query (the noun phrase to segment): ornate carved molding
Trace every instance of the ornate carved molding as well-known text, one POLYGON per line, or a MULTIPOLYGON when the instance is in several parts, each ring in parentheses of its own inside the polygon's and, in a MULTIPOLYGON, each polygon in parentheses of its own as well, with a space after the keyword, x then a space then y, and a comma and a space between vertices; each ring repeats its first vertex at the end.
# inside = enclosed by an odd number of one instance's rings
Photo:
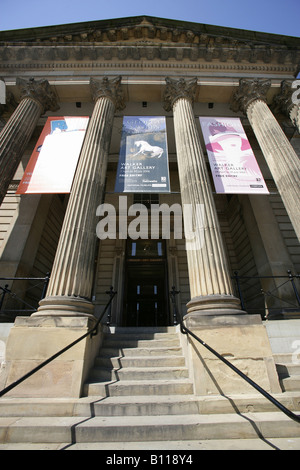
POLYGON ((241 111, 246 114, 247 108, 253 101, 258 100, 266 101, 266 94, 269 89, 271 85, 271 81, 267 79, 241 79, 239 83, 239 88, 234 94, 232 98, 230 106, 232 110, 236 112, 241 111))
POLYGON ((79 69, 80 71, 89 70, 99 70, 103 73, 102 69, 131 70, 131 69, 140 70, 150 69, 169 70, 169 69, 183 71, 208 71, 228 72, 240 74, 241 72, 262 73, 283 73, 294 74, 295 70, 294 66, 270 64, 251 64, 247 63, 241 64, 217 62, 216 63, 210 62, 195 61, 191 62, 177 62, 167 61, 159 62, 152 60, 122 61, 117 61, 109 60, 101 62, 96 61, 84 62, 63 62, 65 61, 55 62, 7 63, 5 64, 0 62, 0 68, 3 72, 10 71, 25 71, 29 70, 33 71, 37 70, 46 72, 49 70, 62 70, 79 69))
POLYGON ((294 105, 292 101, 292 95, 295 90, 291 86, 293 82, 292 80, 284 80, 281 84, 281 90, 279 94, 275 96, 273 101, 272 110, 275 112, 280 112, 288 116, 289 117, 292 109, 294 105))
POLYGON ((39 103, 39 104, 43 109, 43 113, 49 110, 54 112, 58 110, 59 108, 56 95, 52 90, 47 80, 36 80, 33 78, 29 79, 29 81, 18 77, 16 83, 20 90, 21 94, 21 100, 25 98, 29 98, 39 103))
POLYGON ((164 109, 167 111, 171 111, 175 102, 179 99, 183 98, 187 99, 193 103, 195 98, 197 85, 197 78, 186 80, 182 78, 178 79, 173 79, 168 77, 164 80, 166 80, 167 85, 165 90, 163 100, 164 98, 164 109))
POLYGON ((47 44, 7 44, 0 47, 0 61, 6 63, 35 61, 40 62, 55 61, 86 60, 98 60, 102 58, 109 60, 117 58, 121 60, 137 60, 146 59, 151 60, 155 59, 180 61, 184 58, 194 61, 201 60, 207 62, 218 60, 222 62, 231 62, 239 64, 246 62, 253 64, 291 64, 298 65, 300 58, 300 51, 292 51, 283 46, 279 48, 275 48, 264 46, 241 44, 236 41, 231 43, 223 42, 212 37, 209 41, 197 43, 192 42, 174 43, 164 41, 160 42, 154 40, 126 42, 117 42, 112 41, 98 44, 93 43, 47 44))
POLYGON ((110 99, 114 103, 116 110, 121 110, 125 108, 124 94, 121 88, 121 76, 110 80, 106 77, 102 78, 104 79, 99 80, 92 78, 90 80, 90 85, 92 93, 93 100, 95 101, 101 97, 106 97, 110 99))

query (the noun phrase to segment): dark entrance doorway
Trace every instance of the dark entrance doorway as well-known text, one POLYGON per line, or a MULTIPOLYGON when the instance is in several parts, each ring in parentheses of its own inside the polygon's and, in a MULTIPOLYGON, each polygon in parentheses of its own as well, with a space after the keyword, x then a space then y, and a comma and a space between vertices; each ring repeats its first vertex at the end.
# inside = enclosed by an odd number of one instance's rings
POLYGON ((169 322, 168 294, 167 271, 165 252, 165 246, 162 240, 143 240, 131 241, 127 243, 125 283, 124 322, 125 326, 167 326, 169 322))

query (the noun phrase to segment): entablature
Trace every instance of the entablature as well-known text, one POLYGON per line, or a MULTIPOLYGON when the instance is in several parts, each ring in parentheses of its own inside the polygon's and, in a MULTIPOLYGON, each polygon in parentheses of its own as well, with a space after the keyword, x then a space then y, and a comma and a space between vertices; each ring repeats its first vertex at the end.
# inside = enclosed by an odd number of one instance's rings
MULTIPOLYGON (((162 102, 166 83, 166 76, 175 76, 172 74, 160 76, 122 76, 122 89, 123 87, 126 102, 162 102)), ((56 93, 59 102, 92 102, 92 97, 90 83, 90 77, 98 78, 104 75, 94 73, 81 78, 69 77, 56 77, 36 75, 35 78, 48 78, 49 83, 56 93)), ((229 103, 232 95, 235 90, 239 85, 239 81, 243 74, 235 78, 213 77, 199 77, 195 73, 190 75, 191 78, 197 77, 197 92, 195 98, 195 102, 212 103, 229 103)), ((11 78, 6 80, 7 91, 13 95, 15 102, 18 102, 20 98, 20 92, 15 78, 11 78)), ((267 94, 267 100, 271 103, 275 95, 279 92, 281 84, 281 79, 272 79, 271 86, 267 94)), ((262 78, 270 78, 267 76, 262 75, 262 78)), ((116 76, 112 72, 111 77, 116 76)), ((27 75, 29 79, 33 75, 27 75)))
POLYGON ((84 23, 0 32, 0 54, 1 70, 44 70, 91 69, 98 70, 104 67, 124 70, 132 68, 137 70, 170 68, 188 70, 192 68, 202 70, 237 70, 240 66, 245 70, 254 72, 260 70, 278 72, 285 66, 295 75, 300 62, 300 42, 299 38, 179 21, 143 16, 130 18, 125 18, 84 23))

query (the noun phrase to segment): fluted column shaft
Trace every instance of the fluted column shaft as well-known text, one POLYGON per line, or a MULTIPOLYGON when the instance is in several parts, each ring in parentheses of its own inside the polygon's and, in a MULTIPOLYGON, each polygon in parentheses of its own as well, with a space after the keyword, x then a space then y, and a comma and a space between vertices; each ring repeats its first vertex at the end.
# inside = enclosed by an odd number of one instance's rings
POLYGON ((116 104, 115 97, 115 90, 120 86, 120 79, 110 82, 106 80, 100 83, 105 83, 105 90, 100 87, 82 148, 77 169, 75 175, 61 233, 48 287, 46 298, 40 302, 40 307, 36 315, 69 315, 74 316, 79 315, 92 314, 93 307, 90 301, 93 278, 95 249, 96 245, 96 208, 101 203, 106 175, 108 153, 116 104))
POLYGON ((269 80, 255 80, 241 79, 240 86, 233 99, 232 109, 245 111, 266 160, 293 226, 300 241, 300 165, 299 158, 287 138, 275 117, 266 103, 266 93, 270 86, 269 80))
POLYGON ((21 101, 9 120, 0 133, 0 205, 5 195, 9 185, 14 176, 23 154, 31 137, 41 115, 49 109, 53 111, 58 109, 55 97, 50 88, 49 84, 46 80, 36 81, 33 80, 27 81, 20 79, 16 82, 21 89, 21 101))
POLYGON ((268 106, 264 101, 256 100, 247 107, 247 116, 256 136, 283 201, 298 238, 300 239, 300 214, 299 210, 300 204, 300 165, 299 158, 284 133, 268 106))
MULTIPOLYGON (((191 92, 183 93, 184 81, 182 80, 178 87, 174 81, 169 79, 167 90, 169 103, 173 109, 176 146, 181 195, 183 207, 190 204, 195 210, 197 206, 203 208, 198 212, 194 210, 195 226, 200 234, 197 245, 192 249, 187 248, 187 256, 191 295, 191 300, 188 304, 188 313, 204 314, 208 315, 241 313, 239 300, 234 297, 230 275, 219 224, 208 174, 198 132, 196 126, 192 105, 191 92), (173 97, 169 92, 172 87, 173 97)), ((184 220, 185 226, 188 221, 184 220)))

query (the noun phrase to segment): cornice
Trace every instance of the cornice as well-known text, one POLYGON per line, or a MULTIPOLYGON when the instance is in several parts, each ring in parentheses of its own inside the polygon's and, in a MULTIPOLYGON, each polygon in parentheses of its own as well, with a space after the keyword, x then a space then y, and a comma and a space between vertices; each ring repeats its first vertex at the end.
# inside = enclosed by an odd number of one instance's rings
POLYGON ((137 17, 57 26, 22 30, 0 32, 0 61, 5 65, 9 63, 48 63, 95 61, 103 60, 112 61, 139 61, 143 60, 154 61, 158 60, 180 62, 184 61, 227 62, 257 64, 255 63, 285 65, 290 64, 299 65, 300 59, 300 39, 291 37, 185 22, 143 16, 137 17))
POLYGON ((140 59, 139 61, 120 61, 108 60, 101 62, 95 61, 69 62, 14 62, 0 63, 0 71, 9 74, 16 72, 23 71, 55 72, 62 71, 78 70, 78 72, 111 70, 116 71, 120 70, 124 73, 133 71, 151 71, 151 70, 163 72, 172 70, 180 72, 199 71, 207 73, 216 72, 227 74, 253 73, 258 74, 282 74, 294 75, 296 69, 296 65, 266 64, 232 63, 195 61, 191 62, 177 61, 149 61, 140 59))
POLYGON ((35 42, 50 43, 96 43, 124 41, 143 39, 190 43, 197 43, 208 42, 213 38, 223 41, 238 41, 247 43, 262 44, 285 45, 290 47, 299 46, 300 38, 269 33, 252 31, 241 29, 210 25, 199 23, 168 19, 144 15, 140 16, 60 25, 0 32, 0 42, 6 42, 31 43, 35 42))

